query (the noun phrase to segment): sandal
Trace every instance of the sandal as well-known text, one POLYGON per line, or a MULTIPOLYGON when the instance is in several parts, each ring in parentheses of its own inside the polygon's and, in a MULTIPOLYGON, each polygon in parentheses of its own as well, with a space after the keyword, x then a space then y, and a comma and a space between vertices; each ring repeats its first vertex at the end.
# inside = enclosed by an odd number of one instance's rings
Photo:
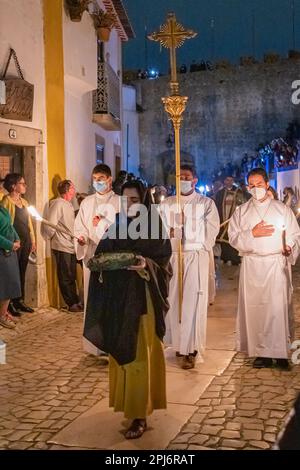
POLYGON ((145 419, 134 419, 131 425, 128 429, 125 434, 125 438, 128 439, 135 439, 141 437, 147 428, 147 424, 145 419))
POLYGON ((3 315, 5 316, 0 316, 0 325, 2 326, 10 329, 14 329, 16 326, 16 324, 10 319, 8 315, 3 315))

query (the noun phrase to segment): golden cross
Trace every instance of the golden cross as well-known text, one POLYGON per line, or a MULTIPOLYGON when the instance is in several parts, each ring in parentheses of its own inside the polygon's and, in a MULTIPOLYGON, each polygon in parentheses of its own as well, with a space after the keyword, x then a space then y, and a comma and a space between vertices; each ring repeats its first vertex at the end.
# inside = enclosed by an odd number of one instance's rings
POLYGON ((198 34, 193 31, 189 29, 185 29, 181 24, 177 22, 176 18, 174 13, 168 13, 167 20, 166 24, 162 25, 159 32, 155 32, 148 36, 149 39, 155 41, 159 42, 164 47, 170 49, 171 75, 171 88, 172 94, 178 94, 177 70, 176 59, 176 49, 182 46, 186 39, 194 38, 198 34))

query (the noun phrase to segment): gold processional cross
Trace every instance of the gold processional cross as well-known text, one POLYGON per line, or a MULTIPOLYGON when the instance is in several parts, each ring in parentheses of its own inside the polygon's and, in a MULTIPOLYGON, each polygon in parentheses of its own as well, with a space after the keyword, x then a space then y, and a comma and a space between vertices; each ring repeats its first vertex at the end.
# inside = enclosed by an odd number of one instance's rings
MULTIPOLYGON (((169 13, 165 24, 161 26, 159 32, 155 32, 148 36, 148 39, 158 42, 164 47, 170 50, 171 79, 170 83, 171 95, 161 98, 164 104, 165 110, 173 124, 174 129, 175 143, 176 182, 176 193, 177 211, 181 216, 180 197, 180 130, 183 113, 185 109, 188 97, 179 95, 179 84, 177 78, 176 49, 182 46, 186 39, 192 39, 198 34, 190 29, 185 29, 182 25, 178 23, 174 13, 169 13)), ((182 313, 183 277, 182 246, 179 239, 178 252, 178 265, 179 283, 178 287, 179 301, 179 322, 181 322, 182 313)))

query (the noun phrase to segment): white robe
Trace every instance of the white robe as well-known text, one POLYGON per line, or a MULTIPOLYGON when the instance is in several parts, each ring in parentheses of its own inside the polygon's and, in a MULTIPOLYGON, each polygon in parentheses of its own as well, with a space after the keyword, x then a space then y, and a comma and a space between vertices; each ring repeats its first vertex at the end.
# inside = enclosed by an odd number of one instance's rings
POLYGON ((237 322, 237 350, 246 353, 251 357, 288 358, 289 345, 292 339, 292 297, 291 264, 295 263, 299 253, 300 243, 300 230, 296 219, 292 211, 281 202, 269 198, 261 203, 252 198, 251 200, 236 209, 229 224, 229 240, 231 245, 238 250, 242 258, 240 277, 237 322), (275 231, 271 237, 253 237, 252 228, 262 220, 266 223, 275 226, 275 231), (282 255, 282 237, 284 225, 286 229, 286 244, 292 248, 292 254, 287 258, 282 255))
MULTIPOLYGON (((120 204, 121 198, 112 191, 103 195, 96 193, 85 198, 82 202, 78 213, 75 220, 74 229, 74 235, 77 237, 83 236, 88 243, 83 246, 79 245, 75 238, 75 249, 78 260, 83 260, 84 294, 84 309, 86 313, 86 308, 90 275, 90 271, 87 267, 88 261, 94 254, 98 244, 107 229, 115 220, 115 216, 120 210, 120 204), (93 218, 97 215, 101 215, 106 217, 101 219, 97 227, 93 227, 93 218)), ((83 337, 83 346, 85 351, 96 355, 101 352, 83 337)))
MULTIPOLYGON (((186 217, 184 226, 183 253, 183 287, 182 316, 181 323, 179 323, 178 272, 178 241, 171 239, 173 252, 171 260, 173 271, 173 276, 170 283, 169 301, 170 309, 166 317, 166 330, 165 343, 171 345, 174 350, 184 355, 198 351, 197 360, 202 361, 206 343, 206 333, 208 298, 209 266, 209 257, 219 230, 219 217, 217 209, 213 200, 212 200, 195 192, 188 196, 181 196, 181 207, 186 217)), ((165 200, 161 207, 162 214, 168 229, 172 226, 172 218, 167 210, 173 205, 176 211, 176 197, 170 197, 165 200)))
POLYGON ((216 279, 215 262, 213 248, 209 253, 209 276, 208 297, 208 304, 211 305, 214 303, 216 295, 216 279))

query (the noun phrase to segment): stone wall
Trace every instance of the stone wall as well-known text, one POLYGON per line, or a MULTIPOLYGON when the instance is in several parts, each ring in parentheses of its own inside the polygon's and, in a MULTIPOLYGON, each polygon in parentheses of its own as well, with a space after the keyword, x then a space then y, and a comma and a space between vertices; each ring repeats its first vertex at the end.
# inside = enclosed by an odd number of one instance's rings
MULTIPOLYGON (((300 107, 292 104, 292 82, 300 79, 300 60, 285 59, 275 64, 262 64, 234 67, 228 70, 219 70, 190 73, 179 75, 180 85, 180 93, 189 97, 183 123, 181 140, 182 150, 193 156, 199 173, 205 178, 228 161, 240 161, 245 152, 252 154, 259 143, 265 143, 276 137, 284 136, 289 121, 300 117, 300 107)), ((151 182, 162 182, 165 163, 160 155, 167 150, 166 141, 171 128, 161 102, 161 98, 169 93, 168 85, 169 77, 162 77, 157 80, 140 80, 137 84, 139 100, 143 111, 140 115, 140 159, 147 177, 151 182)))

